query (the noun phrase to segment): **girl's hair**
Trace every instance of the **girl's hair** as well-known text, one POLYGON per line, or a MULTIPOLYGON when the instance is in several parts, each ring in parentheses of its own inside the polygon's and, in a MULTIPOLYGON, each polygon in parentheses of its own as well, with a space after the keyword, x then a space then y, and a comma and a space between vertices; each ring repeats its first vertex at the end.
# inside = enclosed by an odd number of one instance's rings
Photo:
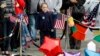
POLYGON ((47 2, 46 4, 45 2, 41 4, 40 7, 41 9, 44 4, 47 5, 48 8, 47 2))

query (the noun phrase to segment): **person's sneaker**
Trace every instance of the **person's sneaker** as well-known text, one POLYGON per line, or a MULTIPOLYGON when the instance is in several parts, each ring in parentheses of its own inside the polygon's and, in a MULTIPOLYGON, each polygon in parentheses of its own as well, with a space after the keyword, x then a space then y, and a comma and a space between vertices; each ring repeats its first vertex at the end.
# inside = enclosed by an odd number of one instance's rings
POLYGON ((22 52, 25 53, 26 49, 27 48, 22 48, 22 52))

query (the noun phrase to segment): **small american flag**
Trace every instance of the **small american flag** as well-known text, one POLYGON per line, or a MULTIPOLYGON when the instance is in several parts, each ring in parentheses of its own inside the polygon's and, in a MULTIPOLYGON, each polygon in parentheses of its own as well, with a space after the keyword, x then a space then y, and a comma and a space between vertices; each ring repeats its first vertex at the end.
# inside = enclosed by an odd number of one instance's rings
POLYGON ((67 19, 67 16, 63 14, 58 14, 58 16, 55 22, 54 28, 59 29, 64 29, 65 19, 66 17, 67 19))
POLYGON ((17 18, 17 17, 14 16, 9 14, 9 18, 11 22, 15 23, 15 22, 17 18))

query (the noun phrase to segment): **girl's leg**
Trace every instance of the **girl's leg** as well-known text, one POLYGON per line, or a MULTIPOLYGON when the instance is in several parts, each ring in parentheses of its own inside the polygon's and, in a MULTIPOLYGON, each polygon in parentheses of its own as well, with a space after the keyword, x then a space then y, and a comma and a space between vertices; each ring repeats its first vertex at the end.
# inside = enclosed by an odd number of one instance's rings
POLYGON ((44 41, 45 32, 41 31, 40 32, 40 45, 42 45, 44 41))

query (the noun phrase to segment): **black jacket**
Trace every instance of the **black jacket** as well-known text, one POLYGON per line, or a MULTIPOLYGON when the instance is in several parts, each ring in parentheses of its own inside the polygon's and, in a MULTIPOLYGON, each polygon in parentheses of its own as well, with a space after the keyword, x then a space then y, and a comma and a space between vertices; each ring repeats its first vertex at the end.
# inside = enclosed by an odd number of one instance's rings
POLYGON ((81 11, 80 7, 81 8, 82 7, 86 0, 76 0, 79 2, 76 4, 74 4, 69 1, 71 0, 63 0, 63 4, 62 9, 63 9, 67 10, 69 7, 73 7, 74 8, 73 6, 76 6, 80 11, 80 12, 76 12, 73 8, 72 13, 73 18, 79 21, 82 21, 83 20, 83 16, 85 12, 85 11, 84 7, 83 10, 81 11), (83 11, 84 9, 84 13, 81 12, 83 11))
POLYGON ((54 29, 54 23, 57 16, 57 13, 53 13, 49 12, 46 13, 40 12, 37 17, 36 20, 36 28, 42 31, 51 31, 49 30, 54 29))
POLYGON ((0 0, 0 20, 4 18, 5 8, 1 8, 1 5, 4 0, 0 0))
POLYGON ((82 6, 85 2, 87 0, 76 0, 79 2, 76 4, 74 4, 69 1, 71 0, 61 0, 63 1, 62 6, 61 10, 62 9, 66 9, 65 10, 72 6, 77 5, 78 7, 82 6))

